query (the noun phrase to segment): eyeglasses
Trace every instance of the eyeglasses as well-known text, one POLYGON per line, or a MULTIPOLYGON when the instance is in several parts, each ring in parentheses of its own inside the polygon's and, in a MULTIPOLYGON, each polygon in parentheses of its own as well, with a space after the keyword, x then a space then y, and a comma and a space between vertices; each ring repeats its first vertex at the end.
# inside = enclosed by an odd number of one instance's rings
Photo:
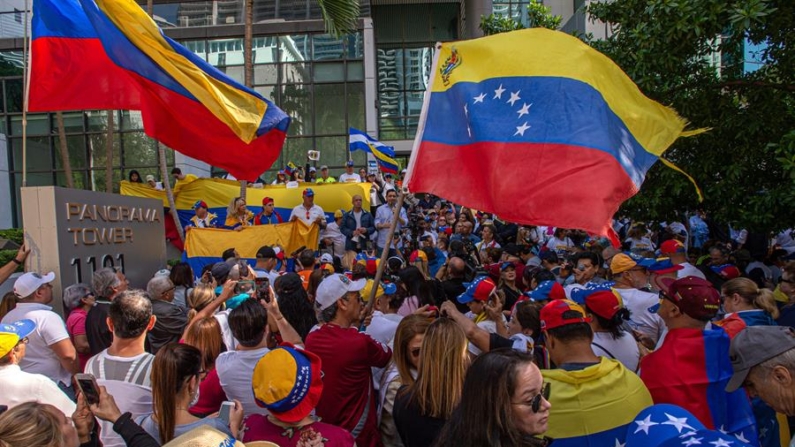
POLYGON ((523 402, 513 402, 514 405, 522 405, 529 406, 534 413, 538 413, 541 408, 542 396, 544 400, 549 400, 550 392, 550 383, 544 382, 539 393, 532 398, 531 400, 523 402))

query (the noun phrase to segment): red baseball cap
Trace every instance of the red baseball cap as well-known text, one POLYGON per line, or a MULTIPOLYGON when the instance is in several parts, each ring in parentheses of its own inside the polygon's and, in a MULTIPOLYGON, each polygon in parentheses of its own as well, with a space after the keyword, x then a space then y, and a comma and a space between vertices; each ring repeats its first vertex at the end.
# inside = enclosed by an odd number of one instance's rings
POLYGON ((477 300, 483 302, 487 301, 496 288, 496 284, 491 279, 486 276, 480 276, 470 283, 463 283, 467 288, 463 294, 459 295, 457 299, 459 303, 464 304, 477 300))
POLYGON ((664 254, 685 253, 686 251, 684 244, 680 241, 675 239, 670 239, 660 244, 660 253, 664 254))
POLYGON ((708 321, 717 315, 720 307, 720 295, 710 282, 695 276, 688 276, 680 279, 668 278, 661 278, 658 282, 661 290, 664 294, 666 299, 671 301, 685 314, 695 319, 703 321, 708 321))
POLYGON ((620 295, 611 289, 612 290, 603 290, 592 293, 585 298, 585 303, 588 309, 597 315, 608 320, 611 320, 619 310, 623 308, 623 301, 620 295))
POLYGON ((586 314, 583 308, 575 302, 568 300, 552 300, 541 309, 540 313, 541 327, 542 331, 546 331, 571 324, 586 323, 590 323, 590 318, 586 317, 586 314))
POLYGON ((270 197, 264 197, 262 201, 262 205, 264 206, 271 203, 274 203, 274 199, 270 197))

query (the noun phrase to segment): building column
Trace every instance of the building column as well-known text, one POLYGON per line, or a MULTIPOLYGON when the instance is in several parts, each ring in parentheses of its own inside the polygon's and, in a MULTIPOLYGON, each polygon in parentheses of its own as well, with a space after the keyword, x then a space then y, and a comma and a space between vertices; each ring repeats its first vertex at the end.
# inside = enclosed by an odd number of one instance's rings
POLYGON ((492 14, 492 0, 464 0, 465 12, 465 35, 460 37, 467 39, 482 37, 483 33, 480 27, 480 21, 482 16, 492 14))
POLYGON ((193 174, 199 177, 211 177, 211 166, 207 163, 194 159, 174 150, 175 162, 175 166, 181 169, 184 174, 193 174))
MULTIPOLYGON (((11 175, 9 169, 8 158, 9 160, 7 138, 5 134, 0 133, 0 191, 8 191, 4 194, 0 194, 0 209, 7 210, 13 210, 16 205, 13 199, 16 192, 11 187, 11 175)), ((0 213, 0 228, 9 228, 13 227, 13 221, 11 212, 0 213)))

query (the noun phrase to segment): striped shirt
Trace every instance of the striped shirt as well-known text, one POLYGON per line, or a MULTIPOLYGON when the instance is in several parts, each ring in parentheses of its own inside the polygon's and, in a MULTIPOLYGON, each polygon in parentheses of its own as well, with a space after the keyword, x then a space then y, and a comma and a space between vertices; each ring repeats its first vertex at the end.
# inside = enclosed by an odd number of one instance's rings
POLYGON ((150 376, 154 355, 145 352, 139 355, 132 357, 120 357, 109 355, 106 349, 90 358, 86 364, 85 373, 94 375, 98 379, 122 381, 151 388, 150 376))

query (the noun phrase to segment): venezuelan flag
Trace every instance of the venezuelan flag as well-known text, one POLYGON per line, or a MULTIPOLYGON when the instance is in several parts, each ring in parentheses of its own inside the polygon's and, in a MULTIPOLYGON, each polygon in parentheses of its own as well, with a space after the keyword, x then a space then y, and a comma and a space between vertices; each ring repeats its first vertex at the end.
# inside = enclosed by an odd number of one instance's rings
POLYGON ((675 111, 647 98, 620 68, 608 58, 574 37, 561 32, 535 28, 466 41, 438 44, 430 87, 426 95, 417 136, 408 168, 406 181, 411 191, 433 193, 457 203, 499 215, 503 219, 520 223, 582 229, 595 234, 615 236, 610 227, 610 220, 622 202, 638 192, 648 170, 660 156, 683 132, 686 123, 675 111))
POLYGON ((31 61, 31 85, 29 107, 31 111, 90 109, 128 109, 141 111, 146 133, 179 152, 227 170, 237 178, 253 180, 272 165, 281 150, 290 119, 283 111, 254 91, 243 86, 164 35, 149 16, 132 0, 37 0, 33 6, 31 61))
POLYGON ((724 390, 733 372, 729 356, 730 337, 722 328, 704 329, 680 329, 669 331, 660 347, 642 359, 640 367, 640 377, 647 386, 655 404, 666 403, 681 406, 697 417, 707 428, 724 431, 744 439, 752 445, 758 445, 756 426, 751 404, 744 390, 740 389, 730 393, 724 390))
POLYGON ((349 133, 349 145, 350 151, 360 150, 371 153, 376 159, 380 172, 387 173, 397 174, 398 166, 395 156, 393 147, 387 146, 371 137, 366 133, 351 127, 349 133))
POLYGON ((635 373, 626 369, 620 362, 602 357, 599 364, 591 366, 582 370, 568 371, 560 369, 542 370, 543 379, 550 383, 550 400, 551 405, 546 435, 554 439, 553 445, 567 447, 611 447, 623 444, 626 437, 627 427, 640 411, 652 405, 652 399, 643 383, 635 373))

